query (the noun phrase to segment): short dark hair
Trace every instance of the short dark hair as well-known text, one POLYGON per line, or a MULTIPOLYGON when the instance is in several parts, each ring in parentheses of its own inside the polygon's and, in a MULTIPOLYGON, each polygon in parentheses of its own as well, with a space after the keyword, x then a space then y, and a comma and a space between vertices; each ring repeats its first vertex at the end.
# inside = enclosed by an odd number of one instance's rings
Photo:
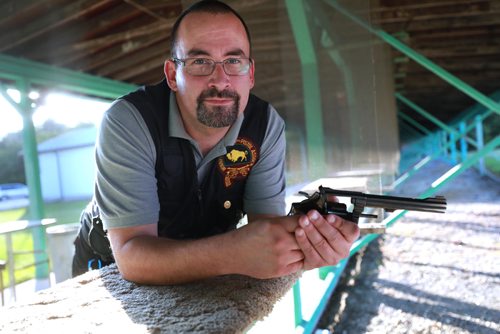
POLYGON ((177 56, 174 54, 177 42, 177 36, 179 27, 182 21, 188 14, 193 13, 209 13, 213 14, 230 13, 236 16, 240 21, 244 27, 250 47, 250 56, 251 54, 251 38, 249 30, 246 24, 241 16, 232 8, 228 5, 220 1, 216 0, 202 0, 192 5, 185 10, 181 14, 177 19, 172 28, 171 35, 171 53, 172 57, 177 56))

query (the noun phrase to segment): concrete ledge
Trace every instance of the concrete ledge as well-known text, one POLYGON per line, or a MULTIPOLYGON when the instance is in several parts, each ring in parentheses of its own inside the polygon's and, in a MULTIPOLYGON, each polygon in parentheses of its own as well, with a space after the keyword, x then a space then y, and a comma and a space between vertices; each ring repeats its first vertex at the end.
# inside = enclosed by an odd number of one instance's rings
POLYGON ((257 321, 262 319, 272 311, 274 304, 293 286, 299 275, 267 280, 259 280, 243 276, 231 275, 178 286, 143 286, 123 280, 114 264, 100 270, 96 270, 59 284, 52 288, 39 292, 29 301, 3 308, 0 323, 0 332, 39 333, 41 327, 46 332, 91 333, 188 333, 240 333, 248 329, 257 321))

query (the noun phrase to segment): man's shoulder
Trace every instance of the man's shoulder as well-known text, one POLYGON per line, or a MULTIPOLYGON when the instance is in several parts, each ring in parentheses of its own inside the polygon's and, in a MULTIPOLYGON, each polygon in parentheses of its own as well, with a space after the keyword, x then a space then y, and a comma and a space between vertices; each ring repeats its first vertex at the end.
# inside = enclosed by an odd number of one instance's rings
POLYGON ((248 106, 252 107, 254 109, 265 109, 269 110, 269 106, 271 106, 271 105, 268 101, 261 98, 251 93, 249 96, 248 102, 248 106))
POLYGON ((121 98, 119 98, 113 101, 105 113, 105 117, 109 119, 114 119, 116 120, 125 118, 129 118, 138 113, 137 108, 133 104, 128 101, 121 98))
POLYGON ((283 121, 283 120, 274 106, 269 102, 253 94, 250 94, 249 99, 249 103, 252 103, 260 105, 261 107, 266 109, 268 114, 268 118, 271 119, 275 119, 283 121))
POLYGON ((171 91, 167 84, 165 79, 157 83, 150 85, 146 85, 139 87, 135 90, 119 98, 134 103, 135 101, 148 100, 162 100, 169 95, 171 91))
POLYGON ((122 99, 116 99, 111 105, 105 113, 101 125, 101 129, 106 128, 114 131, 118 129, 125 129, 130 132, 149 132, 147 128, 146 124, 143 118, 137 108, 133 104, 126 100, 122 99))

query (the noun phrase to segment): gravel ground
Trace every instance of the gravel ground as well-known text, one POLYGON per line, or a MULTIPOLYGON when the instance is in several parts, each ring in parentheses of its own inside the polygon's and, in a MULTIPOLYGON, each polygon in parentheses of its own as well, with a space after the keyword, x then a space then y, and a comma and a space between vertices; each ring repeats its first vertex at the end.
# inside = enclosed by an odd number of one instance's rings
MULTIPOLYGON (((467 170, 438 192, 449 200, 447 214, 409 213, 357 256, 353 257, 320 323, 319 328, 327 328, 329 332, 336 333, 500 333, 500 183, 481 176, 473 170, 467 170)), ((399 195, 414 196, 422 192, 438 177, 450 168, 448 164, 438 161, 430 164, 420 174, 408 181, 399 195)))

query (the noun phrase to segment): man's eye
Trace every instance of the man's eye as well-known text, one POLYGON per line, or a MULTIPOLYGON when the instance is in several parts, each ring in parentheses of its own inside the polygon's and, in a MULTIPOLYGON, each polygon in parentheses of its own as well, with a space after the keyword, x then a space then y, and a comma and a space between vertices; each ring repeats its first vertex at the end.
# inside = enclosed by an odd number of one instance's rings
POLYGON ((229 58, 225 60, 225 63, 232 65, 242 64, 241 63, 241 59, 235 58, 229 58))
POLYGON ((193 59, 191 63, 193 65, 205 65, 210 63, 211 62, 207 59, 203 58, 196 58, 198 59, 193 59))

